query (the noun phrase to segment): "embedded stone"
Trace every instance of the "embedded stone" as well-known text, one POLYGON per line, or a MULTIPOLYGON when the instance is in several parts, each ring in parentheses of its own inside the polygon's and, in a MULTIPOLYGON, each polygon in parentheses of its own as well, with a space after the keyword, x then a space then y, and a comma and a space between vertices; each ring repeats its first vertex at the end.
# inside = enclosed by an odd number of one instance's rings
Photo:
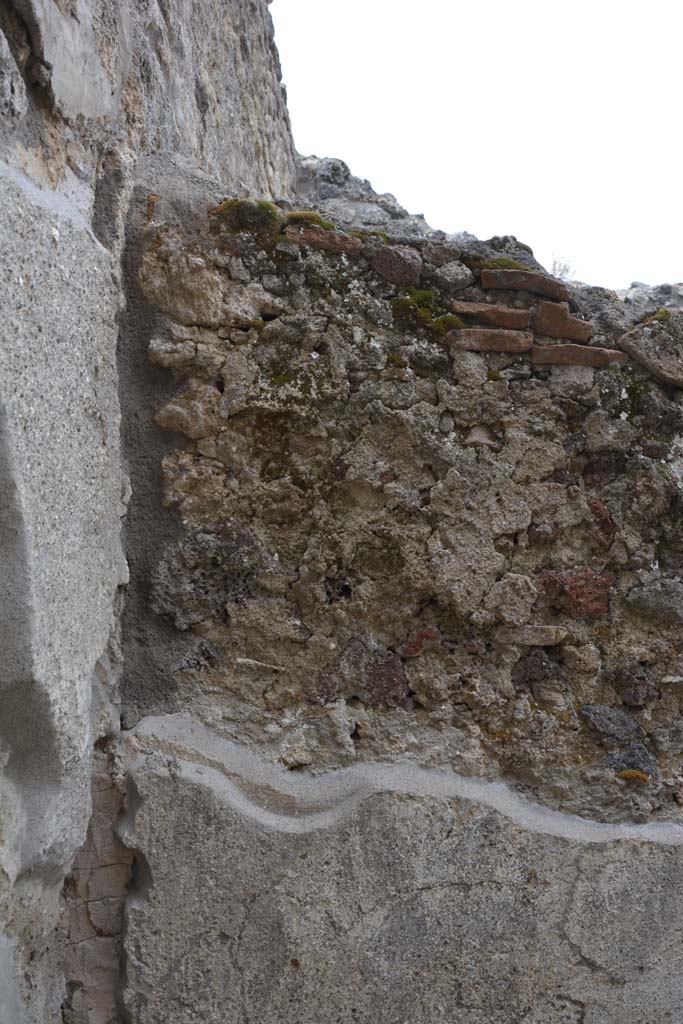
POLYGON ((604 760, 604 764, 626 781, 647 781, 658 778, 658 766, 655 758, 642 743, 632 743, 626 749, 612 752, 604 760))
POLYGON ((484 425, 477 425, 471 429, 463 443, 466 447, 487 447, 498 452, 502 446, 500 440, 489 428, 484 425))
POLYGON ((525 352, 531 350, 533 345, 533 334, 526 332, 488 328, 468 328, 449 332, 446 337, 446 341, 458 349, 477 352, 495 352, 512 353, 525 352))
POLYGON ((580 342, 586 342, 592 337, 593 328, 591 323, 570 315, 568 303, 558 303, 547 301, 540 301, 534 319, 534 331, 538 334, 560 339, 564 338, 580 342))
POLYGON ((612 365, 623 366, 627 361, 627 355, 623 352, 616 350, 572 344, 559 345, 536 345, 532 352, 532 362, 537 365, 582 365, 600 368, 612 365))
POLYGON ((414 285, 419 283, 422 267, 422 258, 416 250, 407 246, 400 246, 384 245, 379 248, 373 258, 373 269, 386 280, 393 284, 414 285))
POLYGON ((594 731, 604 740, 620 743, 631 741, 642 738, 644 734, 642 729, 629 714, 618 708, 594 704, 583 704, 580 710, 582 715, 587 721, 594 731))
POLYGON ((531 321, 531 310, 517 309, 500 305, 477 302, 470 302, 454 300, 452 304, 453 312, 459 315, 469 316, 482 321, 494 327, 512 329, 522 329, 528 327, 531 321))
POLYGON ((583 568, 569 571, 556 571, 546 570, 540 573, 539 581, 551 604, 568 611, 577 618, 588 619, 597 618, 609 612, 609 592, 615 581, 615 576, 606 573, 600 574, 589 568, 583 568))
POLYGON ((334 253, 343 253, 351 255, 358 255, 362 250, 362 241, 354 236, 340 232, 325 229, 312 222, 288 224, 285 230, 287 238, 302 245, 307 245, 313 248, 334 253))
POLYGON ((606 544, 611 544, 616 532, 616 527, 607 506, 601 500, 593 498, 587 498, 587 503, 595 520, 598 529, 606 544))
POLYGON ((503 269, 499 270, 481 270, 481 285, 485 289, 523 290, 563 302, 568 300, 569 292, 565 284, 554 278, 532 271, 524 271, 512 269, 503 269))
POLYGON ((630 610, 644 618, 663 625, 669 625, 683 622, 683 583, 678 580, 660 579, 634 588, 626 595, 625 601, 630 610))
POLYGON ((618 345, 649 372, 656 379, 679 388, 683 388, 683 312, 662 309, 646 322, 634 328, 619 338, 618 345))
POLYGON ((627 706, 639 709, 644 707, 649 703, 656 701, 662 696, 658 687, 648 676, 644 668, 637 664, 631 667, 622 667, 615 670, 608 675, 607 679, 618 694, 623 704, 627 706))
POLYGON ((540 647, 554 646, 562 642, 568 635, 567 630, 561 627, 550 625, 527 625, 512 629, 500 629, 496 634, 496 640, 501 643, 517 644, 521 646, 540 647))
POLYGON ((456 293, 461 291, 473 282, 474 276, 469 268, 464 264, 457 260, 453 260, 440 267, 434 274, 434 278, 439 286, 449 293, 456 293))

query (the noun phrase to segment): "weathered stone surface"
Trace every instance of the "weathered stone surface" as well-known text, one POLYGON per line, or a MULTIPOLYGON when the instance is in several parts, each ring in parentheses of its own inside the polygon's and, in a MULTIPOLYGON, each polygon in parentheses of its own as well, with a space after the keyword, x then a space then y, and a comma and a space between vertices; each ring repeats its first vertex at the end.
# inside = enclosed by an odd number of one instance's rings
POLYGON ((336 253, 345 253, 353 255, 359 254, 362 249, 362 241, 356 237, 337 231, 328 230, 313 223, 287 224, 285 231, 286 237, 300 244, 310 246, 315 249, 336 253))
POLYGON ((591 346, 563 344, 546 345, 535 345, 532 352, 532 361, 539 365, 571 365, 588 366, 600 368, 612 365, 621 366, 627 362, 627 356, 625 352, 591 346))
POLYGON ((439 285, 449 294, 456 294, 462 291, 472 283, 474 276, 469 268, 458 260, 454 260, 441 265, 434 273, 434 278, 439 285))
POLYGON ((0 285, 0 469, 0 547, 2 551, 0 714, 0 877, 43 875, 51 882, 23 885, 25 910, 10 912, 5 888, 0 882, 0 918, 14 920, 19 974, 22 960, 36 982, 33 1010, 57 1014, 62 985, 54 965, 55 944, 48 928, 55 925, 60 881, 83 838, 87 826, 91 732, 89 712, 92 679, 96 664, 108 645, 116 590, 127 579, 119 536, 122 482, 119 461, 119 427, 115 359, 117 303, 110 258, 74 208, 0 163, 0 194, 2 247, 0 285), (33 896, 42 906, 39 929, 30 919, 33 896))
POLYGON ((500 270, 481 270, 481 286, 485 289, 523 290, 539 295, 546 296, 559 302, 568 301, 569 293, 567 287, 560 281, 548 276, 530 271, 522 271, 511 269, 504 269, 500 270))
POLYGON ((662 309, 644 323, 635 327, 618 339, 619 346, 657 379, 679 388, 683 388, 683 313, 674 310, 662 309))
POLYGON ((626 596, 625 600, 628 607, 632 612, 656 623, 668 624, 683 623, 683 582, 677 579, 655 579, 647 583, 633 588, 626 596))
POLYGON ((538 334, 560 339, 567 339, 582 342, 588 342, 593 334, 593 327, 591 323, 570 315, 568 303, 540 301, 534 315, 533 330, 538 334))
POLYGON ((615 575, 606 573, 600 574, 589 568, 580 568, 575 570, 561 571, 543 570, 539 576, 539 584, 552 604, 566 603, 572 614, 580 618, 593 619, 606 614, 609 610, 609 594, 616 581, 615 575))
MULTIPOLYGON (((621 602, 663 541, 676 486, 668 463, 644 453, 649 444, 671 453, 683 421, 675 402, 656 382, 631 388, 629 375, 581 373, 549 374, 515 352, 472 352, 444 342, 453 323, 452 298, 433 275, 442 262, 436 238, 414 244, 425 260, 421 287, 385 288, 371 265, 377 237, 368 232, 355 259, 278 242, 282 223, 315 223, 315 211, 295 213, 284 203, 267 212, 276 233, 267 237, 251 203, 249 218, 208 233, 202 205, 163 228, 180 268, 190 256, 221 278, 224 295, 235 286, 276 296, 280 311, 223 326, 179 323, 165 291, 144 287, 152 308, 137 314, 155 320, 150 358, 173 368, 155 420, 185 437, 169 437, 163 452, 164 495, 150 493, 150 529, 137 544, 146 550, 136 569, 128 648, 125 719, 130 726, 148 710, 191 708, 196 717, 237 741, 250 743, 287 768, 318 770, 410 756, 430 765, 519 782, 539 799, 574 813, 611 820, 679 817, 679 766, 672 742, 656 774, 631 786, 606 763, 599 735, 582 725, 577 709, 588 703, 623 709, 625 693, 611 682, 619 665, 645 661, 656 689, 676 658, 675 625, 642 626, 621 602), (517 688, 518 663, 536 648, 546 649, 547 673, 517 688)), ((647 702, 646 746, 681 717, 678 695, 647 702)), ((144 277, 166 255, 147 231, 141 264, 144 277)), ((486 336, 522 338, 531 345, 531 333, 479 328, 486 336)), ((187 302, 202 290, 187 273, 187 302)))
POLYGON ((510 353, 525 352, 531 350, 533 345, 533 335, 527 332, 489 328, 470 328, 450 331, 445 341, 456 348, 467 351, 480 352, 497 352, 510 353))
POLYGON ((318 1024, 321 1020, 430 1023, 457 1020, 463 1024, 582 1024, 636 1024, 674 1019, 683 1012, 683 947, 677 925, 682 913, 683 867, 681 826, 604 826, 537 807, 501 787, 411 765, 368 765, 322 776, 286 773, 184 718, 141 722, 135 742, 151 752, 138 757, 131 769, 137 795, 136 810, 124 833, 143 858, 147 872, 128 909, 126 1007, 139 1024, 259 1020, 267 1024, 318 1024))
MULTIPOLYGON (((352 175, 348 166, 340 159, 309 156, 298 159, 297 167, 298 174, 296 192, 304 201, 318 209, 327 217, 347 230, 380 230, 397 242, 412 242, 431 237, 435 233, 420 215, 410 215, 391 194, 376 194, 368 181, 352 175)), ((459 254, 457 247, 455 254, 448 255, 450 260, 459 254)))
POLYGON ((379 248, 373 258, 373 268, 385 279, 393 284, 417 285, 420 279, 423 262, 419 252, 412 248, 405 246, 392 246, 386 245, 379 248))
POLYGON ((26 113, 27 105, 26 88, 18 67, 12 55, 5 35, 0 28, 0 116, 7 119, 17 120, 26 113))
POLYGON ((466 315, 485 322, 494 327, 512 329, 523 329, 530 326, 532 311, 524 309, 516 309, 509 307, 481 302, 460 301, 454 300, 452 304, 453 312, 460 315, 466 315))
MULTIPOLYGON (((119 315, 127 307, 130 248, 122 269, 126 213, 140 156, 158 152, 159 174, 145 201, 149 231, 184 204, 197 179, 209 171, 222 181, 208 206, 248 188, 263 197, 290 195, 295 179, 295 159, 266 2, 214 1, 197 5, 175 0, 149 6, 122 0, 19 0, 0 5, 0 310, 0 543, 4 576, 0 609, 0 934, 6 934, 11 956, 0 949, 0 1018, 10 1024, 96 1024, 79 977, 64 979, 63 945, 72 938, 56 931, 64 877, 86 835, 93 744, 118 730, 119 710, 113 711, 119 667, 118 629, 119 589, 128 579, 120 542, 120 519, 131 492, 120 471, 117 377, 114 359, 119 315), (170 169, 185 182, 176 188, 170 169)), ((112 896, 90 899, 89 939, 72 943, 88 962, 90 984, 101 978, 112 1008, 121 967, 112 926, 112 896)), ((278 301, 264 287, 239 306, 269 316, 278 301)), ((183 274, 166 281, 170 309, 174 286, 182 294, 183 274)), ((218 313, 230 325, 235 288, 218 313)), ((146 346, 148 322, 135 326, 140 351, 146 346)), ((188 315, 204 311, 198 299, 188 315)), ((203 296, 215 306, 212 287, 203 296)), ((98 878, 108 888, 107 868, 98 878)))
MULTIPOLYGON (((261 194, 286 195, 294 189, 295 157, 280 79, 279 61, 272 40, 272 24, 265 0, 245 6, 240 0, 207 0, 200 14, 181 0, 173 0, 149 10, 130 0, 80 0, 60 5, 51 0, 19 0, 15 5, 25 27, 17 49, 22 55, 22 72, 36 82, 50 114, 76 125, 63 135, 58 127, 47 144, 38 134, 36 150, 28 164, 31 172, 75 191, 94 184, 100 173, 101 199, 117 187, 114 178, 125 178, 130 157, 161 151, 182 153, 188 160, 229 184, 261 194), (98 147, 107 155, 98 168, 98 147), (118 132, 116 145, 112 146, 112 130, 118 132)), ((0 124, 0 152, 4 140, 0 124)))
POLYGON ((582 706, 581 713, 587 720, 593 729, 607 742, 614 741, 620 743, 629 742, 644 736, 643 731, 630 715, 622 710, 603 706, 586 704, 582 706))

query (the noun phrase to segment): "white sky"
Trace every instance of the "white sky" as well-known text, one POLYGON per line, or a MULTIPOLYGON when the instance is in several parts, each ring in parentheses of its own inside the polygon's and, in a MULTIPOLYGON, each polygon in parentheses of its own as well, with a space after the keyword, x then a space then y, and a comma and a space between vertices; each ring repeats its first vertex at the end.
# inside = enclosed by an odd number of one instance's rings
POLYGON ((342 157, 357 176, 368 178, 377 191, 391 191, 411 213, 423 212, 431 226, 449 231, 468 230, 481 238, 511 233, 532 246, 538 259, 549 269, 555 254, 571 262, 576 279, 617 288, 639 279, 652 284, 683 280, 683 131, 683 2, 677 0, 424 0, 274 0, 271 7, 297 149, 303 154, 342 157))

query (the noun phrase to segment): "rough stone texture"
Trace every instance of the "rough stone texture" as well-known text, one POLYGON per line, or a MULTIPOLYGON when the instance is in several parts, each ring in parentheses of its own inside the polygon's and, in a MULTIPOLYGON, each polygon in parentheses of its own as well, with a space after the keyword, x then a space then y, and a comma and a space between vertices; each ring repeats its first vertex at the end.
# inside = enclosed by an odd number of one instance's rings
POLYGON ((677 309, 683 309, 683 282, 663 284, 656 286, 649 286, 641 282, 633 282, 629 288, 621 290, 617 293, 635 317, 657 312, 660 308, 677 309))
POLYGON ((445 263, 438 267, 434 272, 434 279, 439 286, 444 289, 447 293, 454 294, 461 292, 473 282, 474 276, 469 268, 464 264, 456 260, 445 263))
POLYGON ((618 343, 621 348, 644 367, 648 372, 661 381, 679 388, 683 387, 683 313, 663 309, 619 338, 618 343))
POLYGON ((484 269, 481 275, 482 288, 489 289, 522 290, 538 295, 546 296, 559 302, 565 301, 569 298, 568 287, 561 282, 546 275, 525 271, 509 269, 494 270, 484 269))
MULTIPOLYGON (((140 155, 158 152, 167 175, 156 177, 161 188, 181 166, 185 192, 197 176, 215 175, 213 202, 250 189, 264 196, 289 194, 295 179, 294 153, 266 2, 235 2, 138 4, 128 0, 17 0, 0 4, 0 309, 0 544, 2 548, 0 778, 0 1018, 10 1024, 54 1024, 73 1011, 75 1024, 95 1024, 86 1000, 69 1006, 83 979, 64 977, 64 950, 72 936, 56 932, 63 879, 86 835, 93 743, 118 733, 118 588, 128 580, 120 542, 120 519, 131 491, 120 467, 117 380, 114 356, 125 291, 120 269, 126 211, 140 155)), ((120 983, 117 954, 104 969, 113 975, 108 998, 120 983)), ((165 196, 146 197, 149 218, 165 196)), ((71 950, 95 949, 79 938, 71 950)))
POLYGON ((681 826, 602 826, 540 808, 491 785, 409 765, 368 765, 312 778, 275 769, 242 747, 223 743, 190 721, 142 722, 135 744, 152 752, 138 757, 130 768, 137 806, 124 834, 144 858, 145 871, 130 900, 126 941, 129 958, 125 1002, 137 1024, 238 1024, 251 1019, 271 1024, 317 1024, 322 1020, 353 1021, 481 1024, 664 1024, 683 1014, 681 918, 683 875, 681 826))
POLYGON ((586 366, 599 368, 611 365, 623 365, 628 361, 625 353, 617 350, 600 348, 593 346, 562 344, 554 344, 552 345, 536 345, 531 356, 535 363, 542 365, 567 365, 586 366))
POLYGON ((15 137, 6 139, 16 162, 53 184, 80 190, 94 185, 111 191, 131 157, 160 151, 177 152, 234 188, 286 196, 291 190, 295 175, 294 154, 269 15, 265 0, 167 0, 162 4, 142 5, 132 0, 77 0, 59 5, 54 0, 16 0, 2 22, 21 74, 30 81, 30 110, 15 137), (61 130, 64 118, 77 127, 69 131, 61 130))
POLYGON ((360 229, 379 231, 399 241, 431 236, 435 234, 421 215, 411 217, 392 195, 375 193, 369 182, 353 176, 343 160, 310 156, 298 160, 297 194, 304 203, 313 205, 345 230, 360 229))
POLYGON ((564 323, 593 325, 592 360, 632 329, 640 308, 601 288, 570 288, 550 278, 516 237, 447 236, 374 191, 339 160, 295 159, 265 1, 16 0, 0 5, 0 191, 3 256, 0 367, 0 538, 3 566, 0 756, 0 1020, 9 1024, 204 1024, 232 1021, 462 1021, 466 1024, 670 1024, 681 1016, 679 903, 683 750, 681 647, 683 416, 676 375, 677 342, 659 313, 638 327, 643 358, 622 366, 546 365, 527 352, 462 352, 449 343, 449 331, 473 324, 503 301, 520 328, 542 314, 544 294, 565 303, 564 323), (118 327, 123 456, 132 484, 120 473, 113 344, 118 327), (129 583, 117 536, 133 485, 126 530, 129 583), (112 829, 126 800, 125 848, 112 829))
MULTIPOLYGON (((305 215, 288 204, 268 209, 268 233, 249 202, 234 207, 218 235, 197 194, 197 207, 182 220, 161 214, 143 232, 139 283, 154 322, 149 357, 172 371, 160 393, 155 422, 170 432, 162 459, 166 516, 150 491, 150 540, 156 555, 141 566, 126 659, 141 668, 126 684, 125 713, 129 728, 143 715, 187 709, 219 733, 254 746, 289 769, 319 769, 400 757, 515 784, 550 806, 608 821, 680 818, 680 768, 675 741, 654 745, 681 720, 678 690, 662 680, 675 675, 681 637, 672 617, 647 618, 627 603, 631 590, 661 576, 657 561, 677 558, 676 512, 680 498, 679 439, 683 422, 680 400, 638 368, 535 365, 535 352, 469 352, 450 345, 452 299, 433 274, 453 253, 452 241, 435 236, 408 242, 424 261, 420 288, 380 282, 373 268, 379 241, 372 231, 360 232, 358 255, 290 247, 286 227, 305 215), (621 775, 637 757, 626 738, 614 764, 580 709, 584 704, 623 708, 615 674, 648 667, 655 699, 635 707, 645 752, 659 763, 644 781, 621 775), (548 678, 527 678, 514 668, 536 648, 546 651, 548 678)), ((469 301, 482 302, 485 270, 474 259, 469 301)), ((519 333, 478 328, 491 337, 519 333)), ((519 302, 535 304, 528 290, 519 302)))
POLYGON ((64 1014, 64 1024, 109 1024, 117 1019, 121 978, 122 938, 126 892, 131 876, 133 855, 115 834, 114 827, 123 810, 125 789, 117 776, 114 745, 108 744, 106 749, 95 750, 92 783, 92 812, 85 843, 79 851, 71 871, 65 892, 67 908, 65 973, 70 985, 69 1005, 64 1014))
POLYGON ((394 284, 415 285, 419 284, 422 266, 422 258, 416 250, 405 246, 392 246, 386 245, 380 247, 375 254, 373 261, 373 267, 384 279, 394 284))
POLYGON ((592 323, 570 316, 568 304, 543 301, 539 303, 535 314, 533 326, 535 333, 554 338, 565 339, 583 342, 589 341, 593 333, 592 323))
POLYGON ((0 474, 2 478, 0 537, 3 559, 3 593, 0 605, 2 715, 0 719, 0 821, 0 878, 16 883, 17 905, 12 905, 9 889, 0 881, 0 915, 16 940, 18 959, 31 963, 31 978, 22 987, 31 1006, 29 1020, 54 1020, 62 995, 50 926, 56 924, 58 885, 83 837, 88 818, 89 765, 92 736, 90 717, 91 687, 96 664, 108 646, 116 588, 127 579, 119 537, 122 483, 119 462, 119 425, 115 361, 117 299, 110 258, 73 206, 0 164, 0 205, 3 209, 0 290, 0 474))
POLYGON ((482 328, 470 328, 451 331, 447 337, 448 343, 458 349, 475 352, 521 353, 531 350, 533 343, 533 334, 520 331, 482 328))
POLYGON ((476 320, 481 320, 495 327, 515 330, 529 327, 532 313, 528 310, 512 308, 488 303, 459 301, 454 300, 452 304, 452 311, 458 315, 472 317, 476 320))
POLYGON ((327 230, 314 224, 301 224, 297 225, 286 225, 285 234, 287 238, 304 245, 321 250, 336 253, 358 254, 362 248, 362 244, 359 239, 341 232, 327 230))

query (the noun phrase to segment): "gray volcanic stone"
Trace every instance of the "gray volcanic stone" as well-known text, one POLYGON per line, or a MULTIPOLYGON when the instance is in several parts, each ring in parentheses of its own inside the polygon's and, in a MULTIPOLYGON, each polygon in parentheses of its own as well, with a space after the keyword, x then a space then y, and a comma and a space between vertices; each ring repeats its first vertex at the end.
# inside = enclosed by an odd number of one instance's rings
POLYGON ((641 772, 653 777, 657 777, 657 762, 655 758, 642 743, 633 743, 623 750, 612 752, 605 758, 604 763, 616 772, 633 770, 641 772))
POLYGON ((683 313, 664 309, 644 323, 635 327, 619 338, 618 343, 621 348, 636 360, 657 379, 683 389, 683 313))
POLYGON ((650 286, 641 282, 633 282, 629 288, 617 293, 622 297, 625 304, 633 311, 634 315, 641 315, 651 312, 655 312, 661 308, 676 309, 683 309, 683 282, 662 284, 654 286, 650 286))
POLYGON ((145 750, 131 766, 137 806, 125 833, 146 868, 128 905, 126 1007, 137 1024, 244 1024, 318 1024, 322 1021, 427 1024, 456 1021, 460 1024, 584 1024, 638 1024, 678 1019, 683 1011, 683 941, 678 927, 683 911, 683 832, 679 826, 604 826, 539 808, 496 787, 445 772, 426 772, 409 765, 369 766, 315 777, 278 770, 238 745, 226 743, 182 716, 141 722, 134 742, 145 750))
POLYGON ((377 273, 390 282, 396 284, 415 285, 419 282, 422 266, 422 258, 416 250, 406 246, 381 246, 374 255, 373 266, 377 273))
POLYGON ((0 28, 0 116, 10 119, 17 119, 23 116, 26 111, 27 105, 26 89, 23 80, 9 48, 5 35, 0 28))
POLYGON ((621 709, 598 705, 585 704, 581 708, 581 713, 593 728, 604 739, 609 741, 624 742, 642 736, 642 730, 632 717, 621 709))
POLYGON ((683 622, 683 582, 675 579, 657 579, 646 584, 633 588, 626 597, 626 604, 635 613, 649 620, 670 624, 683 622))
POLYGON ((434 277, 439 284, 450 294, 456 294, 472 283, 474 276, 467 266, 456 260, 449 262, 442 266, 435 272, 434 277))

